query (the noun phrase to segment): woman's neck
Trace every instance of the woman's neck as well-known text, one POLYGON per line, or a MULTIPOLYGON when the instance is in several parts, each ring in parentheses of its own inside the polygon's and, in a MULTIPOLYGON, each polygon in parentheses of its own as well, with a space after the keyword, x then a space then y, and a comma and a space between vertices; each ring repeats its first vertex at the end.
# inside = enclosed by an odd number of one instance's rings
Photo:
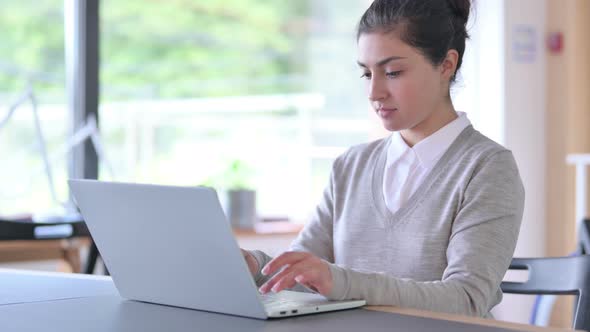
POLYGON ((412 147, 421 141, 448 124, 457 118, 458 116, 451 102, 449 101, 440 109, 434 112, 424 120, 417 125, 415 127, 403 130, 400 133, 405 142, 411 147, 412 147))

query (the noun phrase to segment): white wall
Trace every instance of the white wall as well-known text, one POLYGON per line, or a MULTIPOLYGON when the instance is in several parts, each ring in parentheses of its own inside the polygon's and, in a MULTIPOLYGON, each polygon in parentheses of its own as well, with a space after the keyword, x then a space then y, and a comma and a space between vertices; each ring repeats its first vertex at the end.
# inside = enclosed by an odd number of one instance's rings
POLYGON ((505 26, 506 43, 505 56, 505 114, 504 118, 506 146, 513 150, 520 169, 526 190, 526 202, 520 239, 516 254, 532 256, 545 255, 545 158, 546 137, 545 120, 546 66, 544 37, 545 33, 545 18, 546 0, 506 0, 505 13, 506 17, 505 26), (514 45, 521 43, 523 36, 522 27, 531 30, 535 49, 530 60, 519 59, 518 52, 514 50, 514 45))
MULTIPOLYGON (((454 99, 458 110, 466 110, 476 129, 512 150, 517 162, 525 187, 526 197, 523 221, 515 256, 545 256, 545 73, 545 50, 544 45, 546 0, 487 0, 477 2, 476 12, 473 18, 471 33, 472 37, 465 55, 464 80, 455 93, 454 99)), ((505 295, 504 301, 494 310, 495 318, 526 323, 530 316, 533 298, 511 295, 505 295)))
POLYGON ((479 1, 471 14, 468 26, 468 31, 470 38, 467 43, 462 66, 457 84, 452 88, 452 93, 454 105, 457 110, 466 112, 474 127, 488 137, 502 144, 505 144, 504 125, 504 115, 505 111, 504 102, 505 79, 504 68, 504 47, 505 39, 503 27, 504 23, 504 2, 500 0, 479 1))
MULTIPOLYGON (((526 192, 526 200, 520 236, 515 256, 544 256, 546 252, 545 247, 545 192, 546 188, 545 171, 545 84, 545 72, 546 68, 544 39, 545 33, 545 18, 546 0, 505 0, 505 18, 504 25, 506 42, 504 52, 505 97, 504 102, 504 133, 505 145, 513 151, 523 180, 526 192)), ((526 322, 530 314, 533 298, 512 295, 506 297, 505 306, 497 308, 499 318, 526 322)))

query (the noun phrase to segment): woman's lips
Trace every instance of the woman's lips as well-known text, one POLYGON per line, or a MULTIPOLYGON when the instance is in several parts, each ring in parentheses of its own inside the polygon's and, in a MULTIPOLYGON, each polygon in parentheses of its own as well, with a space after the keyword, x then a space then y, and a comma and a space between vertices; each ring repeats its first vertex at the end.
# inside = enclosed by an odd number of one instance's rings
POLYGON ((380 117, 385 118, 389 117, 394 112, 398 110, 395 108, 379 108, 377 112, 378 113, 380 117))

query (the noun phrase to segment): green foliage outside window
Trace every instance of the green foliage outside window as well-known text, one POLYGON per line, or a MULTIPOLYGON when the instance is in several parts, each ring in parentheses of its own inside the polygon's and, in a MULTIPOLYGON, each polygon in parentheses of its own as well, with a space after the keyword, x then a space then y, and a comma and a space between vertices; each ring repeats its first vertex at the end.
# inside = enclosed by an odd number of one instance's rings
MULTIPOLYGON (((261 0, 235 0, 213 1, 195 0, 146 1, 135 0, 125 1, 101 0, 101 96, 103 101, 148 98, 190 98, 218 96, 296 92, 302 91, 305 68, 305 49, 307 1, 261 0)), ((32 78, 36 91, 58 102, 64 98, 63 94, 65 81, 64 48, 63 0, 0 0, 0 27, 3 36, 0 47, 0 93, 20 91, 24 85, 26 76, 32 78)))

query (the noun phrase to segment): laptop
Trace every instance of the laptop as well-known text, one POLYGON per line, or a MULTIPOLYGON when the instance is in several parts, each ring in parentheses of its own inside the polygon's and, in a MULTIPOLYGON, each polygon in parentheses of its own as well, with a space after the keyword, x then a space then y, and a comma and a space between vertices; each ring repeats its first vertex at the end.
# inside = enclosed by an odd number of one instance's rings
POLYGON ((183 187, 107 182, 91 180, 68 180, 74 198, 118 290, 122 297, 133 300, 261 319, 301 315, 353 308, 365 305, 365 301, 330 301, 319 294, 289 291, 263 295, 259 293, 219 202, 216 190, 205 187, 183 187))

